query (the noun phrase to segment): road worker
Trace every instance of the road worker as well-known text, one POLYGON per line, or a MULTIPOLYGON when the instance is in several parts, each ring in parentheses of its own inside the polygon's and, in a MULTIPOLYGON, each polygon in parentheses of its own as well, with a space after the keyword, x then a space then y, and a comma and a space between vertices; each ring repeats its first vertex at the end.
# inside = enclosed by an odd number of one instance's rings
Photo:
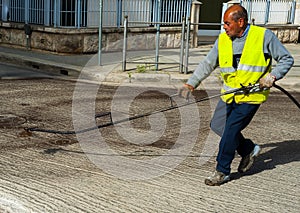
POLYGON ((271 88, 275 81, 279 80, 285 76, 292 66, 294 62, 293 58, 271 30, 261 27, 248 24, 248 15, 246 9, 240 5, 236 4, 226 9, 223 19, 225 32, 220 34, 214 45, 203 61, 201 61, 195 70, 192 75, 179 91, 179 95, 186 98, 193 92, 195 88, 219 66, 223 82, 222 93, 251 84, 259 84, 261 90, 255 93, 231 94, 221 96, 214 113, 210 126, 213 131, 221 137, 217 158, 216 168, 212 175, 205 179, 205 184, 212 186, 224 184, 230 180, 231 164, 234 158, 236 152, 242 157, 238 168, 238 172, 243 173, 249 170, 253 164, 254 160, 260 152, 261 148, 251 140, 244 137, 241 131, 246 128, 259 108, 260 105, 267 100, 269 93, 269 88, 271 88), (272 70, 272 58, 276 61, 277 65, 272 70))

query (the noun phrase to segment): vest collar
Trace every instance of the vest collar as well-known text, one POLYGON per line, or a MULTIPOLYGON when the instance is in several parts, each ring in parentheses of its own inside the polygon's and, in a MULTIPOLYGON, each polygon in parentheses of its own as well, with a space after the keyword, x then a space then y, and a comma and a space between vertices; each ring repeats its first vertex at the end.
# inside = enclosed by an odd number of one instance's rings
POLYGON ((247 35, 249 31, 250 27, 250 24, 247 24, 247 26, 241 37, 238 38, 241 38, 247 35))

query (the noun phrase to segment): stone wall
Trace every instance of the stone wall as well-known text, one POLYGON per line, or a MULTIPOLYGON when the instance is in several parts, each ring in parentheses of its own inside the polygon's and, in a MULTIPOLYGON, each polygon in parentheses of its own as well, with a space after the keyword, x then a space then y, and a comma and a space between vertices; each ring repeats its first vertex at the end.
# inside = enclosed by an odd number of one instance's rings
MULTIPOLYGON (((0 45, 9 45, 24 48, 31 47, 29 48, 59 53, 70 53, 74 54, 87 53, 96 53, 98 50, 98 37, 99 39, 98 29, 81 29, 61 28, 57 28, 38 26, 31 26, 32 30, 32 35, 28 38, 26 37, 24 29, 24 24, 9 23, 5 22, 0 22, 0 45)), ((155 49, 157 29, 149 26, 149 28, 129 28, 128 32, 127 43, 128 50, 155 49)), ((102 45, 103 51, 122 51, 124 36, 123 29, 117 29, 103 29, 102 40, 102 45)), ((160 27, 160 48, 176 48, 180 47, 181 39, 181 27, 175 27, 169 28, 160 27)), ((293 25, 285 25, 281 26, 266 26, 273 31, 283 43, 294 43, 298 42, 299 36, 299 26, 293 25)), ((190 38, 193 44, 197 44, 197 38, 194 37, 192 32, 190 38)))
POLYGON ((272 30, 282 43, 298 43, 300 35, 299 34, 300 29, 298 25, 266 25, 268 26, 264 26, 271 30, 272 30))
MULTIPOLYGON (((59 53, 96 53, 98 50, 98 40, 99 36, 98 29, 85 29, 57 28, 38 26, 31 26, 32 33, 28 41, 27 40, 24 29, 24 24, 8 23, 0 23, 0 44, 16 46, 23 48, 27 48, 28 45, 32 49, 36 49, 59 53)), ((128 50, 141 49, 155 49, 156 28, 148 28, 129 28, 128 33, 127 40, 128 50)), ((123 29, 103 29, 102 38, 102 45, 103 51, 121 51, 123 47, 124 35, 123 29)), ((161 28, 160 33, 160 44, 161 48, 175 48, 180 45, 181 33, 181 28, 176 27, 174 28, 161 28)))

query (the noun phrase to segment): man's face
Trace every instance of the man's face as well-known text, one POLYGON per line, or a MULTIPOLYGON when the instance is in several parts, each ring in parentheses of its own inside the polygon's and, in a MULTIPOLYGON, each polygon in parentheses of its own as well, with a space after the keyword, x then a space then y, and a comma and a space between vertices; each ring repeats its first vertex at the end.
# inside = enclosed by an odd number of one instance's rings
POLYGON ((244 31, 244 29, 243 27, 245 23, 243 18, 241 18, 236 21, 235 22, 232 18, 232 12, 228 11, 229 12, 226 12, 223 19, 224 25, 223 27, 226 33, 230 38, 241 37, 244 31))

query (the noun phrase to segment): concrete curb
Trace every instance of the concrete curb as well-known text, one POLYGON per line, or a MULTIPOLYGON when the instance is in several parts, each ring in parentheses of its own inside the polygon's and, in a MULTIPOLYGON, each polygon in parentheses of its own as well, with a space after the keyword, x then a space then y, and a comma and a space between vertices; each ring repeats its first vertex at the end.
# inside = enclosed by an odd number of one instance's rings
POLYGON ((29 68, 33 68, 39 70, 47 71, 51 73, 58 74, 67 75, 75 77, 77 77, 82 69, 82 67, 78 66, 62 64, 63 63, 57 63, 52 61, 34 58, 35 57, 24 56, 8 53, 4 53, 6 54, 0 54, 0 61, 5 63, 14 64, 20 66, 24 66, 29 68))

